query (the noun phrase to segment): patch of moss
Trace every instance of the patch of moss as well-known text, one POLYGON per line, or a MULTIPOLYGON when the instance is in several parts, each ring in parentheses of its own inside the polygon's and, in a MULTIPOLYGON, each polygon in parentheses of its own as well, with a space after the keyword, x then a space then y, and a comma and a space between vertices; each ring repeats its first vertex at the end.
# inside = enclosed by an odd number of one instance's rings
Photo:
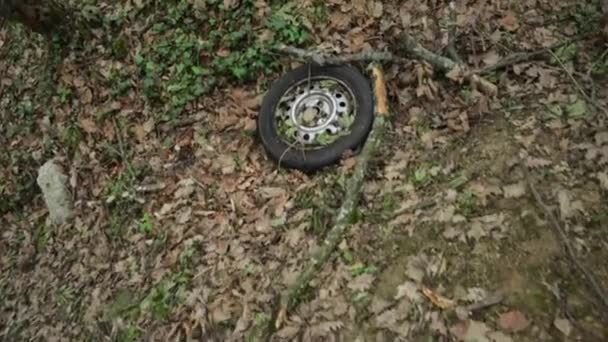
POLYGON ((120 60, 124 60, 128 55, 129 49, 128 41, 125 35, 123 33, 112 41, 112 53, 114 57, 120 60))

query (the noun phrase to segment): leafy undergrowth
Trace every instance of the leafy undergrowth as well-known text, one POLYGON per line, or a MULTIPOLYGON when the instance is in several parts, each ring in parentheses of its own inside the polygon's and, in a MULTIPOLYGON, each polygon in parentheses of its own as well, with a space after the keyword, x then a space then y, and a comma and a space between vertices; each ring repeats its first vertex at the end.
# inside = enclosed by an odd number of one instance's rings
MULTIPOLYGON (((278 294, 291 284, 332 225, 354 159, 311 176, 277 168, 268 160, 254 135, 256 110, 269 83, 292 64, 272 50, 278 42, 348 52, 399 46, 398 35, 406 29, 433 51, 445 50, 447 4, 413 1, 182 1, 109 1, 88 8, 102 20, 92 40, 63 46, 63 51, 15 25, 4 24, 0 31, 0 210, 2 217, 0 300, 0 338, 11 341, 44 339, 144 341, 192 338, 196 340, 242 340, 254 324, 269 320, 278 294), (46 224, 47 212, 35 181, 38 166, 56 156, 68 172, 77 214, 73 224, 55 228, 46 224)), ((335 259, 315 279, 298 309, 275 334, 273 340, 327 340, 338 337, 347 341, 438 340, 497 341, 602 340, 607 336, 602 309, 580 273, 567 257, 550 221, 525 184, 531 180, 556 213, 580 261, 602 283, 608 283, 606 228, 608 224, 608 134, 605 113, 597 108, 606 102, 607 53, 596 36, 562 47, 546 60, 520 63, 487 77, 499 86, 501 96, 490 99, 466 85, 457 86, 433 74, 427 65, 415 61, 386 67, 394 119, 389 139, 374 161, 359 212, 335 259), (499 291, 505 300, 467 315, 453 306, 470 304, 499 291)), ((472 67, 490 66, 508 53, 539 48, 597 28, 597 4, 562 0, 457 6, 458 51, 472 67)))

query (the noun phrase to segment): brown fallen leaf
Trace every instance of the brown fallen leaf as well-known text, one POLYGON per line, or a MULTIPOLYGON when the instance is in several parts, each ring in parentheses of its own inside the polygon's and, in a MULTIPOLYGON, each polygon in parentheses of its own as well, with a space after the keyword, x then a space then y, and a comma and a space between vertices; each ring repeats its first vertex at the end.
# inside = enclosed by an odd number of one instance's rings
POLYGON ((358 276, 348 284, 348 286, 351 290, 356 291, 365 291, 372 287, 371 286, 376 277, 371 274, 367 273, 358 276))
POLYGON ((438 294, 430 289, 426 287, 422 287, 422 293, 436 306, 444 310, 452 307, 455 305, 455 301, 442 296, 438 294))
POLYGON ((466 332, 462 338, 465 341, 488 342, 491 340, 486 335, 491 331, 485 323, 471 320, 466 331, 466 332))
POLYGON ((300 330, 300 326, 295 326, 289 325, 291 326, 286 326, 275 333, 275 335, 284 339, 291 339, 295 337, 300 330))
POLYGON ((514 12, 510 11, 508 11, 505 15, 504 17, 499 20, 499 25, 508 31, 512 32, 518 30, 519 26, 518 20, 514 12))
POLYGON ((231 319, 231 317, 230 313, 226 312, 221 306, 216 306, 212 311, 212 316, 213 320, 215 323, 219 323, 224 322, 230 319, 231 319))
POLYGON ((310 328, 313 336, 325 337, 332 333, 334 333, 340 330, 344 327, 344 324, 340 321, 329 321, 314 325, 310 328))
POLYGON ((540 158, 529 157, 527 158, 526 159, 526 164, 529 168, 533 168, 545 167, 550 165, 553 163, 549 160, 548 160, 540 158))
POLYGON ((493 65, 499 62, 500 56, 495 50, 491 50, 489 51, 483 55, 483 61, 485 65, 493 65))
POLYGON ((500 327, 502 329, 509 332, 518 332, 523 330, 527 328, 530 324, 529 320, 526 317, 522 312, 517 310, 513 310, 502 314, 499 317, 498 324, 500 327))
POLYGON ((97 132, 98 130, 97 124, 96 124, 94 120, 87 118, 81 118, 80 121, 80 125, 85 132, 89 134, 93 134, 97 132))
POLYGON ((569 320, 561 318, 556 318, 553 323, 554 326, 567 337, 569 336, 572 330, 572 325, 569 320))
POLYGON ((81 100, 83 104, 89 104, 91 103, 93 99, 93 95, 91 89, 87 88, 85 88, 83 92, 82 90, 82 95, 81 100))
POLYGON ((596 176, 599 181, 601 188, 608 191, 608 173, 604 172, 598 172, 596 176))
POLYGON ((514 184, 508 185, 503 187, 503 193, 505 198, 519 198, 525 195, 526 191, 526 185, 523 181, 514 184))
POLYGON ((373 1, 369 1, 368 6, 371 13, 373 17, 377 18, 381 18, 383 15, 384 8, 383 7, 383 3, 380 1, 375 1, 371 0, 373 1))
POLYGON ((493 331, 495 332, 488 333, 487 336, 490 340, 492 342, 513 342, 513 339, 509 336, 499 331, 493 331))
POLYGON ((566 219, 574 217, 578 212, 582 212, 584 210, 582 202, 578 200, 573 201, 570 192, 566 190, 560 190, 558 193, 558 200, 562 219, 566 219))

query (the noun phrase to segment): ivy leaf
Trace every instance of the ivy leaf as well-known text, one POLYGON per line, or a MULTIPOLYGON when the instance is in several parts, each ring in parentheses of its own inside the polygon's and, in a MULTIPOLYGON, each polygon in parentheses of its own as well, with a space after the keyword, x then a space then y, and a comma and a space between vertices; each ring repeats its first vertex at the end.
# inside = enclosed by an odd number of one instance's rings
POLYGON ((582 99, 581 101, 580 99, 575 102, 569 105, 566 109, 567 115, 571 118, 577 118, 585 116, 587 112, 587 108, 586 104, 582 99))

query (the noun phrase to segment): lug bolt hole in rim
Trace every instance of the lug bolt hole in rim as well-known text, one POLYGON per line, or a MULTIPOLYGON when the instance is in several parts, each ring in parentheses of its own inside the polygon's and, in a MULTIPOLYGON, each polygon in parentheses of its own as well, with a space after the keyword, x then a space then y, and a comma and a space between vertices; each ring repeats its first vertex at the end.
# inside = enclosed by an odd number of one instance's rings
POLYGON ((275 119, 280 137, 291 145, 310 149, 319 148, 330 144, 339 138, 350 133, 357 105, 353 92, 341 81, 332 77, 322 76, 302 80, 291 87, 284 93, 275 112, 275 119))

